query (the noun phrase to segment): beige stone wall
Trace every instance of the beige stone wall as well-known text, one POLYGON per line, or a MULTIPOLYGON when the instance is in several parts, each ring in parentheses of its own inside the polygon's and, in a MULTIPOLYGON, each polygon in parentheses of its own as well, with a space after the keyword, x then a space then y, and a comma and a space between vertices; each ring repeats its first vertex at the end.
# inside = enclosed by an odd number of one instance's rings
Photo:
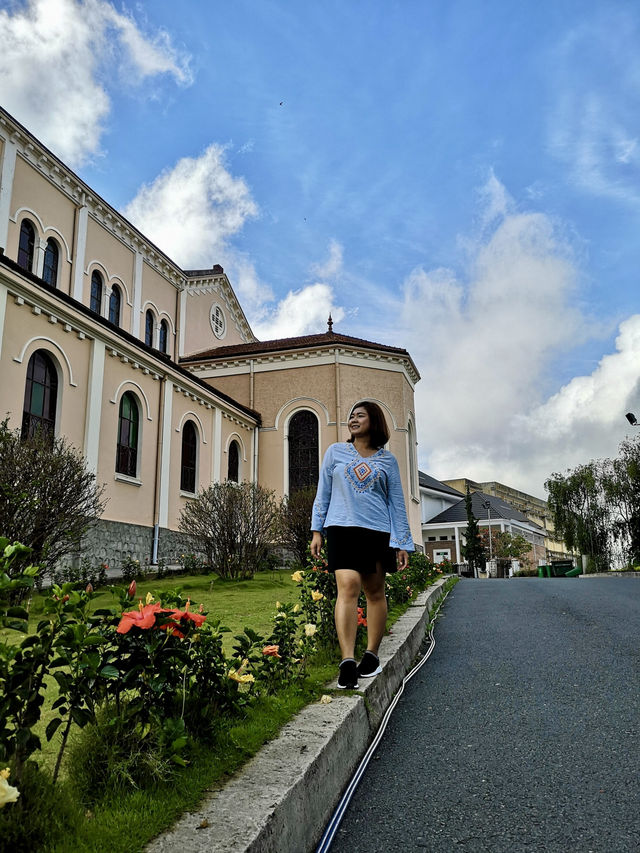
POLYGON ((199 352, 211 348, 239 344, 247 340, 236 323, 233 314, 233 306, 226 297, 221 288, 217 288, 212 285, 211 292, 201 291, 187 286, 187 293, 185 303, 185 322, 184 349, 185 353, 199 352), (222 310, 225 321, 225 332, 223 337, 219 338, 214 334, 210 321, 211 311, 217 304, 222 310))
MULTIPOLYGON (((44 244, 49 237, 56 240, 60 250, 58 280, 57 286, 66 293, 70 293, 72 274, 72 253, 74 241, 75 204, 54 186, 42 178, 33 167, 18 155, 16 159, 15 175, 12 192, 7 244, 4 252, 13 259, 17 258, 20 228, 23 218, 27 218, 34 224, 36 231, 36 240, 40 240, 44 244)), ((36 252, 35 266, 38 261, 36 252)))
POLYGON ((163 319, 167 322, 169 333, 167 343, 167 353, 173 356, 175 351, 176 319, 178 292, 175 286, 165 278, 146 262, 142 265, 142 287, 139 325, 140 331, 139 336, 142 341, 145 337, 145 320, 146 310, 153 311, 155 326, 153 347, 158 345, 158 326, 163 319))

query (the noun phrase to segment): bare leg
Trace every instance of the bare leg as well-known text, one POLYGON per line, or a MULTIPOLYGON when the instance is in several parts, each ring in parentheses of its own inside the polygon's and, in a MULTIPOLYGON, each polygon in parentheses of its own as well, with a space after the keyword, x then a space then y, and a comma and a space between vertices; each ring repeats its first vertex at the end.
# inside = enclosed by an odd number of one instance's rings
POLYGON ((355 643, 357 628, 357 605, 362 583, 362 579, 359 572, 349 569, 342 569, 335 572, 337 588, 337 598, 335 608, 335 622, 342 658, 353 658, 355 651, 355 643))
POLYGON ((387 609, 387 603, 385 591, 385 573, 379 563, 376 573, 364 576, 362 581, 367 601, 367 649, 377 654, 381 641, 386 629, 387 609))

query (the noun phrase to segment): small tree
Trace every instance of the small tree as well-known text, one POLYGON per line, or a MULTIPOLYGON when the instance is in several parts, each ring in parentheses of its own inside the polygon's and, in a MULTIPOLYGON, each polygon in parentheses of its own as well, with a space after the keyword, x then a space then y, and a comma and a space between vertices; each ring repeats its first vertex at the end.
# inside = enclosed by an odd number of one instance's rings
POLYGON ((248 578, 263 565, 270 547, 277 539, 279 507, 273 492, 257 484, 225 482, 213 484, 186 505, 180 516, 180 529, 192 537, 196 546, 205 553, 209 564, 221 578, 248 578))
POLYGON ((95 475, 86 469, 84 457, 63 438, 52 438, 41 431, 23 441, 19 430, 10 430, 6 419, 0 425, 0 533, 12 541, 19 541, 31 549, 30 559, 41 567, 41 576, 53 570, 61 558, 80 550, 82 537, 103 512, 105 503, 102 499, 103 487, 97 485, 95 475))
POLYGON ((477 520, 473 512, 470 492, 468 488, 467 489, 465 500, 465 505, 467 517, 467 526, 464 532, 465 542, 461 549, 463 557, 468 561, 470 569, 474 572, 484 567, 486 560, 485 554, 480 534, 477 520))
POLYGON ((316 489, 312 487, 307 487, 294 492, 287 498, 282 499, 280 539, 283 545, 295 555, 296 560, 300 565, 304 565, 307 557, 307 550, 311 536, 310 528, 313 503, 315 498, 316 489))

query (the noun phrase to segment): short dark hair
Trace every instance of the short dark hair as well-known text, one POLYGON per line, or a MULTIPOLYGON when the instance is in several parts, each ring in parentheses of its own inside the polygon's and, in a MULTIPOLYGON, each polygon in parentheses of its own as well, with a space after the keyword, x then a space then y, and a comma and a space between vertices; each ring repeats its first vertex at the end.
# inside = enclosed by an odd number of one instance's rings
MULTIPOLYGON (((353 405, 350 411, 349 418, 355 409, 362 407, 367 411, 370 421, 370 434, 369 432, 370 444, 374 447, 382 447, 389 441, 390 435, 385 416, 382 409, 377 403, 367 400, 362 400, 353 405)), ((354 439, 352 435, 346 440, 352 443, 354 439)))

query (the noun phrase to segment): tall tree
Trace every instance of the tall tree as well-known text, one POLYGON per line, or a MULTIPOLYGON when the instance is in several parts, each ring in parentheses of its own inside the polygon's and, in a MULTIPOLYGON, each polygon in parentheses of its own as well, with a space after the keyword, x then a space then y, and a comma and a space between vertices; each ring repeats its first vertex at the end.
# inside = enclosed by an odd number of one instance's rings
POLYGON ((467 527, 463 532, 465 540, 465 544, 461 548, 462 554, 465 559, 474 573, 478 570, 484 568, 486 561, 486 557, 478 525, 478 521, 473 512, 472 506, 471 495, 468 486, 465 499, 465 504, 467 519, 467 527))

